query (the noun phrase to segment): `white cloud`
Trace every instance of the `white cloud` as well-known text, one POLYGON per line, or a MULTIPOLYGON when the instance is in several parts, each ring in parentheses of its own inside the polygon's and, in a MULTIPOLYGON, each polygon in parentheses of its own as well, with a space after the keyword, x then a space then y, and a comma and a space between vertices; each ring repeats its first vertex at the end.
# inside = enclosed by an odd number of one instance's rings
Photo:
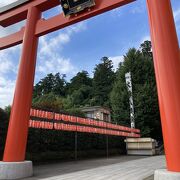
MULTIPOLYGON (((37 70, 36 81, 37 81, 45 75, 49 73, 54 73, 59 72, 63 74, 72 75, 74 75, 78 70, 72 63, 70 59, 69 58, 65 58, 61 55, 61 51, 66 44, 69 43, 74 33, 77 33, 81 31, 86 29, 86 24, 84 23, 80 23, 78 24, 70 27, 65 29, 66 30, 60 32, 56 35, 48 37, 48 36, 40 38, 39 49, 38 55, 37 70)), ((22 46, 16 46, 14 47, 0 51, 0 57, 1 61, 0 66, 1 71, 0 72, 0 107, 4 108, 6 106, 12 103, 15 85, 16 78, 17 74, 18 65, 17 61, 19 60, 20 47, 22 46)), ((16 25, 9 30, 5 29, 2 30, 0 26, 0 35, 1 37, 6 35, 15 31, 18 29, 18 25, 16 25)), ((22 24, 25 22, 21 22, 22 24)))
POLYGON ((173 12, 175 21, 178 22, 180 19, 180 8, 178 9, 173 12))
POLYGON ((42 74, 43 74, 47 75, 45 74, 51 73, 56 74, 54 73, 60 72, 62 74, 71 74, 73 75, 78 71, 76 67, 74 67, 70 61, 70 59, 63 59, 61 56, 60 58, 57 54, 55 55, 54 56, 54 57, 47 61, 46 61, 42 64, 37 67, 37 71, 42 74))
POLYGON ((180 20, 180 8, 178 9, 173 12, 176 25, 177 33, 180 29, 180 22, 179 24, 180 20))
POLYGON ((147 35, 141 38, 143 39, 140 40, 140 44, 143 43, 143 42, 149 40, 147 41, 151 41, 151 39, 150 35, 147 35))
POLYGON ((16 77, 17 71, 17 62, 16 62, 20 49, 21 46, 15 46, 15 47, 1 51, 0 52, 0 57, 1 61, 0 66, 1 71, 0 72, 0 107, 4 108, 4 107, 9 105, 12 104, 13 97, 15 85, 15 79, 17 79, 12 77, 16 77))
POLYGON ((4 77, 0 77, 0 83, 1 81, 0 90, 0 107, 4 108, 4 107, 9 105, 12 104, 13 97, 15 85, 15 81, 4 77))
POLYGON ((123 10, 122 12, 121 8, 122 7, 114 9, 111 11, 111 15, 114 17, 121 17, 123 14, 123 10))
POLYGON ((17 66, 14 61, 13 57, 15 54, 16 56, 19 50, 20 50, 20 46, 14 46, 16 47, 12 47, 12 48, 1 51, 0 52, 0 60, 1 58, 0 69, 1 69, 0 74, 1 75, 9 73, 16 73, 17 71, 17 66))
POLYGON ((5 28, 1 26, 0 27, 0 38, 3 37, 4 37, 11 34, 16 32, 20 30, 22 26, 23 27, 25 23, 25 21, 21 21, 21 22, 15 24, 5 28))
POLYGON ((43 76, 49 73, 55 73, 59 72, 62 74, 66 74, 69 76, 71 76, 77 73, 78 69, 78 68, 73 65, 70 58, 66 58, 61 55, 61 52, 65 45, 70 42, 73 34, 82 31, 86 29, 86 24, 83 22, 76 25, 68 27, 64 32, 60 32, 56 35, 52 37, 46 36, 40 38, 40 46, 38 55, 37 72, 36 81, 37 81, 43 76))
POLYGON ((109 57, 110 60, 112 60, 114 69, 116 71, 118 69, 119 65, 119 63, 123 63, 124 61, 124 57, 122 56, 115 56, 113 57, 109 57))
POLYGON ((49 38, 44 36, 40 38, 40 43, 39 58, 43 58, 43 56, 48 56, 46 55, 53 56, 55 51, 58 49, 62 48, 62 46, 70 41, 70 36, 68 34, 64 33, 59 33, 58 35, 52 38, 49 38))
POLYGON ((135 2, 136 4, 131 6, 131 4, 128 8, 128 6, 122 6, 118 8, 114 9, 111 11, 111 15, 114 17, 119 17, 123 16, 128 13, 130 13, 134 15, 135 14, 141 14, 145 12, 146 10, 146 6, 144 1, 139 1, 135 2))
MULTIPOLYGON (((0 68, 0 107, 4 108, 4 107, 9 105, 12 104, 13 96, 14 95, 15 81, 17 73, 17 69, 18 65, 17 63, 17 59, 19 59, 19 53, 21 48, 20 47, 22 46, 14 46, 14 47, 0 51, 0 61, 1 59, 0 68)), ((25 21, 23 21, 14 25, 4 28, 1 25, 0 28, 0 37, 4 37, 15 32, 19 31, 22 26, 24 25, 25 21)), ((4 1, 1 1, 0 3, 0 7, 2 7, 11 3, 15 2, 17 0, 8 0, 4 1)))

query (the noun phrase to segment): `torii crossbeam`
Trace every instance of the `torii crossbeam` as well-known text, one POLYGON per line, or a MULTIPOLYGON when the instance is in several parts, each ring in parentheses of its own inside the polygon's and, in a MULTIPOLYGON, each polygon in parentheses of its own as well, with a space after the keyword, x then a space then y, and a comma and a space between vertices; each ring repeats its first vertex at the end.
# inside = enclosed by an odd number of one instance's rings
MULTIPOLYGON (((26 25, 19 31, 6 37, 0 38, 0 50, 8 48, 23 42, 22 52, 14 97, 14 98, 10 120, 3 161, 10 162, 24 161, 27 140, 28 128, 28 124, 32 99, 32 95, 38 42, 38 38, 46 34, 63 28, 105 12, 132 2, 136 0, 95 0, 96 4, 95 6, 76 15, 66 18, 61 14, 46 20, 41 18, 41 13, 60 4, 60 0, 30 0, 19 6, 4 12, 0 13, 0 25, 6 27, 26 19, 26 25)), ((180 84, 179 80, 180 74, 180 69, 179 46, 172 11, 170 0, 147 0, 147 4, 153 49, 154 62, 158 93, 163 133, 168 170, 173 171, 180 172, 180 143, 179 139, 180 135, 180 84)))
MULTIPOLYGON (((75 15, 68 18, 64 17, 63 13, 60 14, 47 20, 41 19, 37 21, 37 24, 35 28, 35 33, 36 37, 39 37, 54 31, 58 30, 76 23, 105 12, 121 6, 134 1, 136 0, 115 0, 111 1, 107 0, 98 0, 95 7, 92 7, 90 11, 87 10, 81 13, 76 16, 75 15)), ((27 19, 27 15, 29 7, 29 6, 41 8, 40 9, 41 12, 61 4, 59 0, 33 0, 26 4, 15 9, 0 16, 0 24, 4 27, 6 27, 16 23, 25 19, 27 19)), ((24 32, 24 28, 23 27, 20 31, 4 38, 0 38, 0 49, 4 49, 18 44, 22 43, 23 39, 24 32)))

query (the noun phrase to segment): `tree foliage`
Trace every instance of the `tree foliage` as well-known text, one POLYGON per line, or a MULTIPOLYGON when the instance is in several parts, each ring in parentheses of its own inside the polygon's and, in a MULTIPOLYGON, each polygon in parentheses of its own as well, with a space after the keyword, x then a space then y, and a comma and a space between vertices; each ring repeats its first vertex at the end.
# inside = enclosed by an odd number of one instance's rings
MULTIPOLYGON (((130 126, 129 92, 128 92, 125 80, 125 74, 131 71, 132 83, 136 127, 140 129, 143 137, 150 137, 161 140, 162 138, 156 86, 153 63, 152 48, 150 41, 146 41, 141 44, 139 49, 131 48, 124 56, 124 62, 120 64, 118 70, 114 73, 112 61, 107 57, 103 57, 100 63, 95 66, 92 79, 86 71, 78 72, 68 83, 66 80, 66 76, 59 73, 53 74, 51 73, 39 81, 34 87, 32 106, 57 112, 62 112, 77 116, 84 117, 84 114, 80 111, 80 107, 97 105, 110 107, 112 110, 112 120, 116 123, 123 125, 130 126)), ((62 159, 68 157, 73 158, 74 142, 74 133, 51 130, 30 129, 28 141, 27 154, 27 158, 33 160, 38 161, 43 159, 50 160, 51 158, 58 159, 62 159)), ((88 155, 93 148, 93 153, 96 153, 100 150, 105 150, 106 144, 105 145, 106 140, 105 136, 101 135, 78 133, 78 149, 82 154, 80 155, 88 155)), ((7 128, 11 107, 9 106, 4 109, 6 110, 0 109, 0 156, 2 157, 3 148, 5 143, 7 128)), ((109 147, 121 149, 122 145, 120 142, 124 138, 114 137, 108 137, 112 140, 109 141, 109 147)))
POLYGON ((5 112, 7 111, 0 108, 0 138, 1 136, 0 141, 0 158, 2 159, 4 149, 6 137, 8 126, 8 122, 9 116, 8 112, 5 112))
POLYGON ((81 71, 83 72, 78 72, 70 81, 67 88, 68 94, 70 96, 69 99, 71 99, 71 105, 72 103, 74 107, 78 107, 82 106, 89 105, 89 103, 92 97, 92 90, 93 92, 92 85, 92 80, 89 76, 88 72, 86 71, 81 71))
POLYGON ((92 84, 92 80, 89 76, 88 72, 86 71, 81 71, 83 72, 79 72, 75 75, 77 76, 75 76, 71 79, 69 84, 68 85, 68 93, 72 93, 73 91, 78 90, 83 86, 90 86, 91 88, 92 84))
POLYGON ((115 74, 113 70, 113 65, 112 61, 107 58, 109 57, 103 57, 101 60, 102 62, 96 66, 94 70, 93 87, 94 95, 92 103, 95 105, 107 106, 110 107, 110 103, 109 99, 110 93, 111 92, 113 83, 115 78, 115 74))
POLYGON ((38 107, 45 107, 50 109, 67 111, 71 109, 76 109, 83 106, 90 106, 97 105, 110 107, 112 110, 112 120, 117 123, 130 126, 129 92, 127 90, 125 79, 125 75, 127 72, 131 72, 132 80, 133 98, 134 102, 136 126, 142 130, 142 135, 161 138, 161 132, 157 130, 160 129, 160 118, 158 105, 156 85, 154 72, 152 50, 152 46, 150 41, 146 41, 141 44, 139 49, 131 48, 124 56, 124 62, 119 65, 117 72, 113 72, 113 62, 107 57, 103 57, 100 63, 95 66, 94 73, 94 77, 90 78, 87 71, 83 71, 79 72, 67 83, 65 79, 65 76, 58 73, 55 75, 49 74, 38 83, 37 84, 34 89, 34 95, 33 104, 38 107))
POLYGON ((127 72, 131 72, 132 78, 133 100, 134 100, 135 116, 136 127, 141 129, 142 136, 148 136, 161 139, 161 132, 160 119, 157 94, 155 77, 154 72, 153 61, 151 49, 151 44, 149 41, 145 41, 141 46, 140 50, 136 50, 135 48, 130 49, 124 57, 124 61, 123 65, 119 67, 116 80, 114 84, 113 89, 111 93, 111 102, 113 113, 113 117, 114 121, 117 121, 121 123, 130 125, 129 110, 129 97, 126 86, 125 79, 125 75, 127 72))
POLYGON ((34 98, 43 96, 43 95, 47 94, 52 93, 58 96, 64 96, 65 94, 66 81, 65 80, 65 75, 60 75, 60 73, 57 73, 54 75, 51 73, 46 76, 46 77, 42 79, 35 85, 34 90, 33 96, 34 98))
POLYGON ((45 94, 39 97, 34 98, 32 104, 33 107, 37 108, 50 110, 59 111, 63 109, 63 102, 62 98, 54 94, 53 93, 53 92, 48 93, 50 94, 45 94))

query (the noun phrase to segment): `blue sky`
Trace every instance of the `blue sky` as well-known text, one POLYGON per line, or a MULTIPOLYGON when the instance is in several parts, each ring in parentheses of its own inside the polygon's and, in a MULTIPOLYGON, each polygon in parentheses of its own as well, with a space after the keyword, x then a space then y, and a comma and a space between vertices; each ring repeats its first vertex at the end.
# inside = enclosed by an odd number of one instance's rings
MULTIPOLYGON (((78 71, 85 70, 89 72, 91 77, 93 75, 93 70, 96 64, 100 62, 101 57, 106 56, 113 60, 115 70, 117 67, 119 62, 122 61, 124 55, 128 49, 133 47, 138 48, 144 40, 150 39, 147 13, 146 8, 146 0, 137 0, 137 1, 122 7, 95 17, 64 29, 52 33, 40 38, 38 53, 35 82, 37 82, 47 74, 52 72, 53 73, 59 72, 67 75, 67 80, 70 80, 78 71)), ((12 103, 13 96, 19 60, 20 55, 21 45, 1 51, 0 52, 0 104, 0 108, 12 103)), ((178 38, 180 38, 180 0, 171 0, 177 29, 178 38)), ((16 31, 21 28, 25 22, 22 22, 5 29, 0 26, 0 37, 2 37, 16 31)), ((43 13, 43 18, 48 18, 57 14, 62 10, 58 7, 43 13)), ((16 0, 8 0, 4 2, 0 2, 0 6, 2 6, 16 0)))

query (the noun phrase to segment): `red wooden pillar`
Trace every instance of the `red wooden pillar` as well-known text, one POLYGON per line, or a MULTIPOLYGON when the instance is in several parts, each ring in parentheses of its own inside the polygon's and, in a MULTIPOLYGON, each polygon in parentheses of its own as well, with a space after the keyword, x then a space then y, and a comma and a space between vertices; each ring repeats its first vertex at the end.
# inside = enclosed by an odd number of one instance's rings
POLYGON ((159 103, 160 109, 163 134, 165 149, 167 164, 167 168, 169 171, 180 172, 180 110, 180 61, 178 40, 174 22, 172 9, 171 5, 170 0, 147 0, 147 4, 148 8, 149 18, 151 33, 151 37, 152 41, 155 71, 158 90, 159 103))
POLYGON ((23 46, 19 69, 16 85, 13 103, 10 119, 8 131, 5 148, 4 154, 3 161, 8 162, 16 162, 25 160, 25 155, 27 139, 28 131, 28 125, 30 117, 30 109, 32 101, 32 95, 34 79, 36 60, 38 42, 38 38, 34 36, 37 20, 41 17, 41 12, 35 7, 29 7, 25 31, 23 41, 23 46))

